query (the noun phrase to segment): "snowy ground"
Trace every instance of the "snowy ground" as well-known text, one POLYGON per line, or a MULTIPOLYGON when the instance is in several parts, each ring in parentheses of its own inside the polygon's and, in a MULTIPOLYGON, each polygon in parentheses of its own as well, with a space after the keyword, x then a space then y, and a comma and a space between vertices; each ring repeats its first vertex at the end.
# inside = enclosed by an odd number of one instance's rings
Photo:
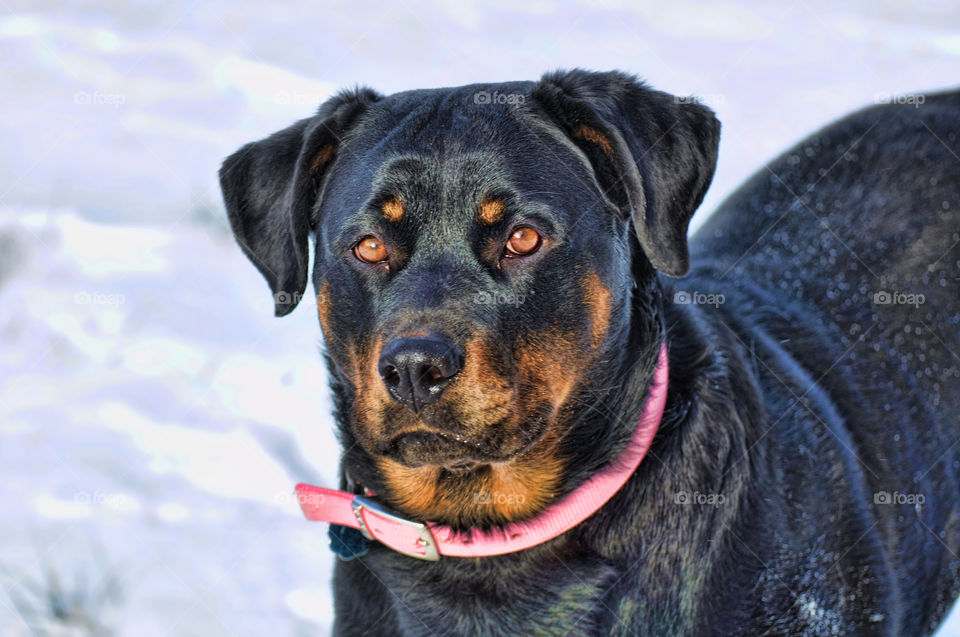
MULTIPOLYGON (((273 319, 270 293, 226 233, 214 171, 224 155, 311 112, 319 101, 340 87, 363 82, 384 91, 530 77, 556 67, 620 68, 639 73, 660 89, 700 95, 717 110, 725 128, 719 169, 704 214, 764 161, 800 137, 850 109, 899 94, 960 84, 960 4, 917 6, 871 1, 840 8, 824 3, 670 3, 669 8, 629 8, 616 2, 547 4, 498 1, 376 4, 331 3, 319 10, 310 3, 136 2, 81 9, 78 3, 0 1, 0 379, 0 635, 86 635, 85 620, 98 621, 122 635, 310 635, 327 633, 331 615, 328 585, 331 562, 323 527, 301 521, 289 491, 301 479, 331 485, 337 458, 314 313, 306 306, 284 320, 273 319), (41 592, 52 590, 76 631, 46 626, 37 617, 52 614, 41 592)), ((960 637, 960 615, 939 634, 960 637)))

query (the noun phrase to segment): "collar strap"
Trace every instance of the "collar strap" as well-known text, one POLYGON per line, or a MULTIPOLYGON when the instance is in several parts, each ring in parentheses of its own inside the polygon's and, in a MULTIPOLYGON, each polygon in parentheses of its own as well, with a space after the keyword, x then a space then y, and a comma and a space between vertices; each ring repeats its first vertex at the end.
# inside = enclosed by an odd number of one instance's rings
POLYGON ((308 520, 327 522, 360 530, 367 539, 377 541, 400 553, 421 559, 436 561, 442 556, 475 557, 499 555, 527 549, 557 537, 589 518, 624 486, 647 453, 660 424, 666 400, 668 375, 667 348, 663 343, 652 384, 643 413, 627 447, 617 459, 601 472, 596 474, 531 520, 510 524, 492 531, 454 532, 450 527, 429 522, 423 523, 407 519, 393 512, 371 497, 303 484, 296 485, 296 490, 302 511, 308 520))

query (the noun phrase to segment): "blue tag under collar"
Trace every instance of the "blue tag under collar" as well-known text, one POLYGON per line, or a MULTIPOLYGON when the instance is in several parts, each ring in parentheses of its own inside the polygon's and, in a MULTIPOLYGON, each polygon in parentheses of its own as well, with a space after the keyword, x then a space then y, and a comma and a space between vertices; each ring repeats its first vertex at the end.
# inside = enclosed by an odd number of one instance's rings
POLYGON ((330 541, 330 549, 341 559, 345 561, 349 561, 355 558, 363 556, 369 551, 371 542, 358 530, 350 527, 334 524, 330 524, 328 534, 330 541))

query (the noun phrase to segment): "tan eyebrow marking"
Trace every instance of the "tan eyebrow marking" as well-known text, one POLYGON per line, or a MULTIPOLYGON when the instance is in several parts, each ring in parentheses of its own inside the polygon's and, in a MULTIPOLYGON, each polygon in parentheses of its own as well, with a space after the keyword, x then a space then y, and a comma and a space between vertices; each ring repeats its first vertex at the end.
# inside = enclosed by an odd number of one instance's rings
POLYGON ((495 223, 500 220, 503 216, 505 209, 503 202, 497 199, 487 199, 481 203, 477 211, 477 217, 481 223, 489 225, 495 223))
POLYGON ((398 222, 403 219, 405 211, 402 201, 399 198, 395 197, 381 204, 381 209, 386 220, 390 222, 398 222))
POLYGON ((613 156, 613 148, 609 139, 596 129, 582 124, 574 133, 573 136, 579 138, 584 139, 600 146, 604 153, 610 156, 613 156))

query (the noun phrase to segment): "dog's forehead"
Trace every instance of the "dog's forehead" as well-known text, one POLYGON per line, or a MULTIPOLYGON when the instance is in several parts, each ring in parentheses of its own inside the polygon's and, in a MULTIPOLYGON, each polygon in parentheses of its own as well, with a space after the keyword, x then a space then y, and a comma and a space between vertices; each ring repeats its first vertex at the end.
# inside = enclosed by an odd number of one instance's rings
POLYGON ((496 134, 516 121, 515 115, 530 103, 530 95, 534 85, 530 82, 511 82, 491 85, 476 84, 457 87, 406 91, 387 96, 371 106, 368 115, 391 129, 394 134, 408 141, 422 140, 431 143, 445 139, 456 139, 462 144, 489 142, 490 133, 496 134))
MULTIPOLYGON (((513 194, 534 206, 538 203, 561 212, 565 206, 575 210, 576 190, 593 190, 592 173, 582 154, 558 130, 538 116, 530 103, 531 82, 515 82, 493 85, 471 85, 454 88, 410 91, 391 95, 371 106, 360 122, 344 140, 328 194, 344 196, 357 204, 373 202, 380 207, 396 193, 407 199, 403 208, 387 204, 386 215, 417 214, 417 207, 429 202, 433 208, 441 204, 445 215, 475 214, 477 206, 485 199, 513 194), (558 193, 558 180, 564 184, 558 193)), ((488 214, 495 217, 497 208, 489 208, 488 214)))
POLYGON ((517 83, 518 86, 500 85, 504 92, 477 85, 446 89, 411 91, 392 95, 371 106, 344 145, 366 156, 367 161, 375 162, 397 156, 431 157, 438 160, 437 165, 460 163, 458 159, 466 155, 495 154, 505 158, 538 143, 538 132, 530 123, 525 106, 529 99, 530 83, 517 83), (478 103, 476 95, 511 95, 511 103, 478 103))

